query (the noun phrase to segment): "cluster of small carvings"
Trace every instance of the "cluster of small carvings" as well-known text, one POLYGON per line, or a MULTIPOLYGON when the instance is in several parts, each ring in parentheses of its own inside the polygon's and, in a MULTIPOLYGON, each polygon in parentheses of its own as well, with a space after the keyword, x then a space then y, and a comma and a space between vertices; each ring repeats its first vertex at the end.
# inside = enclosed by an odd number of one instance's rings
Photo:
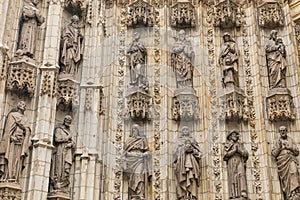
POLYGON ((8 66, 9 58, 6 52, 7 51, 2 50, 3 58, 3 64, 1 70, 0 76, 0 80, 5 80, 7 75, 7 70, 8 66))
POLYGON ((151 98, 149 95, 139 92, 137 92, 129 96, 128 107, 128 113, 130 118, 133 119, 143 119, 143 120, 147 119, 151 119, 151 113, 150 109, 152 105, 151 98))
POLYGON ((86 110, 90 110, 92 106, 93 98, 93 88, 88 88, 86 89, 85 102, 85 108, 86 110))
POLYGON ((41 91, 41 95, 48 95, 50 98, 51 94, 52 85, 51 82, 51 76, 49 72, 46 72, 43 77, 41 91))
POLYGON ((171 10, 171 16, 170 18, 171 22, 171 26, 182 28, 191 27, 195 27, 196 25, 196 16, 195 9, 192 3, 188 2, 177 2, 176 4, 172 5, 171 10))
POLYGON ((198 98, 194 95, 179 95, 175 97, 173 97, 172 116, 173 120, 179 121, 177 120, 193 120, 199 118, 199 107, 198 98))
POLYGON ((21 200, 21 189, 19 190, 13 188, 7 187, 1 187, 0 190, 0 199, 3 200, 21 200))
POLYGON ((155 8, 144 0, 137 0, 128 6, 127 25, 130 26, 134 26, 139 24, 143 24, 145 26, 153 26, 154 22, 154 20, 155 8))
POLYGON ((283 12, 280 3, 275 1, 270 1, 272 2, 265 2, 260 5, 259 5, 258 9, 259 21, 259 25, 262 27, 269 28, 273 28, 284 25, 283 24, 284 22, 283 12))
POLYGON ((29 96, 33 96, 35 88, 36 80, 37 70, 35 66, 29 63, 22 61, 18 62, 12 62, 9 64, 8 77, 7 75, 6 89, 12 91, 20 91, 25 94, 28 94, 29 96))
POLYGON ((231 0, 227 1, 222 1, 218 3, 218 4, 214 6, 214 26, 217 26, 223 28, 227 28, 240 27, 242 24, 242 16, 240 8, 236 3, 231 0))
POLYGON ((61 104, 65 106, 64 107, 68 108, 72 108, 73 106, 77 107, 79 103, 78 96, 78 83, 74 82, 75 81, 68 79, 64 79, 66 80, 59 80, 58 83, 58 96, 57 105, 61 104))
POLYGON ((99 106, 99 115, 100 115, 104 114, 104 110, 105 112, 104 107, 104 97, 103 86, 101 86, 100 89, 99 106))
POLYGON ((285 120, 293 120, 296 118, 295 109, 292 99, 292 98, 293 97, 288 94, 276 94, 267 98, 267 107, 268 117, 270 121, 285 120))

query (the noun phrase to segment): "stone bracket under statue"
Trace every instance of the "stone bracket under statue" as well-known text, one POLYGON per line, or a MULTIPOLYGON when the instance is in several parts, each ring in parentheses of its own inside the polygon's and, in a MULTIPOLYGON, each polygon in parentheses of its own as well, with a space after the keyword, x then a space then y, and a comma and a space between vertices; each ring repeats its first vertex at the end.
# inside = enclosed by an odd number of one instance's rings
POLYGON ((182 1, 178 1, 171 7, 170 12, 171 13, 170 22, 171 26, 178 28, 192 28, 196 26, 196 16, 195 9, 194 5, 190 2, 182 1))
POLYGON ((265 28, 276 28, 280 27, 284 25, 284 15, 281 6, 279 2, 269 0, 269 2, 265 2, 258 6, 258 16, 259 26, 265 28))
POLYGON ((3 200, 21 200, 21 193, 22 191, 21 186, 20 184, 5 182, 1 182, 0 185, 0 199, 3 200))
POLYGON ((58 93, 57 104, 58 108, 64 111, 69 110, 69 111, 73 109, 73 108, 77 108, 79 104, 79 97, 78 93, 79 83, 72 79, 67 78, 63 78, 58 80, 58 93))

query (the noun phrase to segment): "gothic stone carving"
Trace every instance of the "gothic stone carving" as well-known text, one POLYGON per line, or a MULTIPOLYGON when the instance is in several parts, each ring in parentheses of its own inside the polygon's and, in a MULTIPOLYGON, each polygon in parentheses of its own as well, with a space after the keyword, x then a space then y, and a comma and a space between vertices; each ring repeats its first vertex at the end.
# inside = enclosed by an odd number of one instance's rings
POLYGON ((191 88, 185 88, 181 89, 177 89, 173 98, 173 102, 171 110, 172 110, 172 116, 173 120, 179 121, 182 120, 187 121, 197 119, 199 118, 199 107, 198 98, 195 94, 194 90, 191 88))
POLYGON ((299 149, 293 139, 287 136, 287 129, 284 125, 279 128, 280 137, 276 143, 273 148, 272 153, 276 160, 278 169, 278 173, 282 189, 285 199, 290 200, 300 200, 300 179, 298 170, 297 166, 298 162, 297 156, 299 155, 299 149))
POLYGON ((128 188, 129 200, 145 200, 145 187, 149 186, 147 184, 151 177, 150 162, 151 157, 151 153, 149 148, 147 139, 145 135, 142 135, 139 125, 135 124, 132 127, 130 136, 125 143, 124 147, 124 151, 121 157, 123 161, 123 170, 128 179, 128 188))
POLYGON ((71 13, 74 14, 79 14, 81 16, 85 17, 87 13, 87 9, 88 5, 87 6, 88 2, 87 4, 88 1, 84 0, 64 0, 62 6, 63 4, 63 7, 71 13))
POLYGON ((174 162, 175 174, 177 183, 176 185, 177 197, 179 200, 183 199, 188 200, 197 200, 198 187, 200 186, 200 165, 199 163, 201 158, 201 154, 200 150, 199 145, 191 136, 190 129, 186 126, 184 126, 181 131, 180 135, 174 155, 174 162))
POLYGON ((20 39, 17 52, 22 55, 25 55, 31 58, 34 58, 35 54, 36 43, 38 31, 38 26, 39 26, 44 23, 45 19, 37 8, 37 4, 39 3, 39 0, 32 0, 24 6, 22 12, 22 26, 20 34, 20 39))
POLYGON ((215 4, 214 15, 214 25, 223 29, 224 28, 229 28, 240 27, 242 24, 242 17, 240 8, 236 3, 231 0, 224 0, 226 1, 222 1, 216 5, 215 4))
POLYGON ((61 79, 59 80, 58 81, 58 98, 57 103, 58 107, 62 110, 70 110, 74 107, 77 107, 78 105, 78 87, 79 83, 75 82, 74 80, 68 79, 61 79))
POLYGON ((5 123, 3 135, 2 139, 0 143, 0 181, 5 181, 18 183, 21 175, 22 169, 24 169, 25 163, 25 159, 28 154, 29 141, 31 132, 30 126, 27 118, 24 114, 26 107, 25 102, 21 101, 17 104, 17 108, 12 110, 8 115, 5 123))
POLYGON ((259 24, 261 27, 268 28, 273 28, 281 26, 283 26, 284 22, 284 18, 282 9, 280 3, 276 1, 272 0, 267 0, 267 1, 262 3, 258 8, 259 19, 259 24))
POLYGON ((152 115, 151 112, 152 100, 151 96, 139 88, 133 88, 129 89, 127 97, 127 113, 131 119, 142 120, 151 119, 152 115))
POLYGON ((9 63, 9 67, 6 85, 6 89, 10 91, 15 92, 18 94, 28 95, 31 97, 33 96, 36 84, 37 70, 35 65, 24 60, 18 60, 20 61, 16 61, 9 63))
POLYGON ((231 131, 227 136, 227 141, 224 148, 225 154, 224 152, 224 157, 223 159, 227 162, 228 181, 229 199, 247 200, 247 193, 246 170, 246 162, 248 158, 248 153, 243 144, 239 142, 239 133, 235 131, 231 131))
POLYGON ((277 89, 273 89, 268 92, 267 100, 267 107, 268 119, 271 121, 294 120, 296 118, 295 107, 292 99, 293 99, 291 95, 289 90, 285 88, 275 88, 277 89))
POLYGON ((21 200, 21 194, 22 190, 20 185, 15 183, 1 182, 0 185, 0 199, 3 200, 21 200))
POLYGON ((232 89, 224 89, 219 96, 219 103, 220 109, 219 118, 223 120, 242 120, 247 121, 248 118, 247 105, 246 106, 244 91, 239 88, 235 87, 232 89))
POLYGON ((83 48, 82 44, 83 40, 83 36, 81 35, 79 26, 78 24, 79 20, 78 16, 74 15, 71 19, 70 23, 65 28, 63 31, 62 36, 62 44, 60 62, 61 64, 60 77, 68 77, 75 78, 76 75, 78 71, 79 65, 82 59, 83 48))
POLYGON ((141 24, 145 26, 153 26, 154 22, 154 18, 155 8, 144 0, 137 0, 128 6, 127 25, 127 26, 131 26, 133 27, 137 25, 141 24))
POLYGON ((178 2, 171 6, 171 16, 170 18, 171 22, 170 22, 172 26, 179 28, 191 28, 196 26, 196 18, 195 9, 192 3, 188 2, 184 1, 186 2, 178 2))
POLYGON ((54 194, 58 192, 69 194, 69 186, 70 182, 69 180, 70 176, 70 172, 72 164, 72 157, 73 157, 72 153, 75 143, 72 137, 72 133, 70 127, 72 121, 72 117, 68 115, 65 115, 63 124, 56 128, 54 132, 54 139, 53 144, 55 147, 52 154, 52 158, 50 176, 50 194, 54 194))

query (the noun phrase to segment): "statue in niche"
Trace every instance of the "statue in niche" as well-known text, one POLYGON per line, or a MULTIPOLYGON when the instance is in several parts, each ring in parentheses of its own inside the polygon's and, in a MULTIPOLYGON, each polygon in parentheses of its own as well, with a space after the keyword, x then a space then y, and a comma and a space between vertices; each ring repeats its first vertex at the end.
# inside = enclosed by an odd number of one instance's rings
POLYGON ((73 150, 75 146, 75 143, 72 137, 72 133, 70 129, 70 126, 72 122, 72 117, 67 114, 64 118, 63 124, 56 128, 54 132, 54 140, 53 144, 55 148, 53 151, 52 156, 51 168, 50 177, 50 185, 51 183, 50 192, 58 192, 69 193, 68 188, 69 184, 70 184, 69 180, 71 167, 72 166, 73 150))
POLYGON ((60 61, 61 63, 61 74, 64 74, 74 76, 77 74, 80 62, 82 60, 83 48, 83 36, 80 31, 79 22, 79 18, 77 15, 73 15, 71 19, 70 23, 66 26, 62 33, 62 37, 61 42, 62 45, 60 61))
POLYGON ((12 110, 8 115, 5 123, 3 136, 0 145, 0 181, 19 182, 22 170, 25 166, 24 161, 28 154, 29 143, 31 131, 29 123, 27 118, 24 114, 26 109, 26 105, 24 101, 21 101, 17 104, 17 108, 12 110))
POLYGON ((231 131, 227 136, 227 140, 225 144, 224 153, 224 157, 223 159, 227 162, 228 180, 229 199, 248 199, 247 191, 246 172, 246 162, 248 158, 248 153, 243 144, 239 142, 239 133, 235 131, 231 131))
POLYGON ((171 53, 171 65, 175 71, 176 80, 177 86, 177 88, 190 87, 194 86, 193 85, 193 75, 194 65, 193 65, 195 54, 194 52, 190 41, 186 39, 186 34, 184 30, 180 30, 178 34, 178 38, 174 38, 176 39, 176 41, 172 48, 171 53))
POLYGON ((38 26, 42 25, 44 23, 45 19, 41 14, 37 7, 39 0, 30 0, 28 4, 23 7, 22 14, 22 26, 20 34, 20 39, 18 47, 17 54, 21 55, 25 55, 31 58, 34 58, 35 54, 35 50, 36 46, 38 26))
POLYGON ((229 33, 224 33, 223 37, 224 43, 221 47, 219 59, 219 63, 222 68, 222 79, 223 87, 225 88, 232 87, 236 86, 237 88, 239 86, 238 75, 238 68, 239 50, 237 45, 235 41, 234 41, 229 33))
POLYGON ((151 179, 151 174, 150 165, 151 153, 148 145, 147 138, 141 134, 140 126, 136 124, 132 126, 132 127, 130 136, 126 142, 125 141, 123 156, 122 154, 123 165, 123 169, 125 174, 128 178, 129 196, 129 200, 145 200, 145 186, 147 186, 147 182, 151 179))
POLYGON ((286 69, 287 65, 286 58, 286 53, 285 46, 283 43, 281 38, 277 38, 277 35, 278 31, 274 30, 272 30, 270 34, 270 38, 269 39, 266 43, 265 48, 267 60, 268 73, 269 77, 269 85, 270 89, 277 88, 286 88, 286 69))
POLYGON ((147 94, 149 90, 149 86, 147 78, 147 72, 146 68, 147 60, 147 51, 145 46, 142 42, 138 41, 140 40, 140 36, 138 33, 134 33, 134 38, 132 42, 130 44, 127 53, 129 59, 130 75, 130 85, 142 88, 147 94))
POLYGON ((200 165, 199 163, 201 158, 201 154, 198 143, 191 136, 189 127, 184 126, 180 134, 179 139, 174 156, 174 161, 175 173, 177 184, 176 183, 177 197, 178 200, 197 200, 198 187, 200 186, 200 165))
POLYGON ((275 158, 277 163, 279 177, 281 184, 282 189, 286 200, 300 200, 300 186, 299 173, 297 168, 298 164, 297 156, 299 155, 299 150, 296 143, 291 138, 287 136, 287 128, 284 126, 280 126, 279 131, 280 137, 274 146, 272 150, 272 154, 275 158))

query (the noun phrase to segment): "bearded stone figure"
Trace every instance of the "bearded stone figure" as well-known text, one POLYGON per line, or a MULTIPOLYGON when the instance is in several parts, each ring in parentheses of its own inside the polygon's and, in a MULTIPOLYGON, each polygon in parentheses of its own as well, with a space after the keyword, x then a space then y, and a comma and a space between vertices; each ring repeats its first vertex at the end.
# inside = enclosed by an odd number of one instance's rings
POLYGON ((299 155, 299 150, 296 143, 287 135, 287 128, 284 126, 280 126, 279 131, 280 137, 274 146, 272 150, 272 155, 275 157, 278 169, 278 173, 281 184, 282 190, 283 191, 285 200, 300 200, 300 186, 299 173, 297 168, 298 164, 297 156, 299 155))
POLYGON ((174 161, 175 173, 177 184, 176 183, 177 199, 180 200, 197 200, 198 187, 200 186, 200 165, 199 163, 201 158, 201 154, 198 143, 191 136, 189 127, 184 126, 180 134, 179 140, 177 144, 176 150, 174 154, 174 161))
POLYGON ((128 186, 129 200, 146 200, 145 193, 145 187, 151 178, 150 161, 151 157, 151 153, 148 144, 147 138, 143 135, 141 133, 139 125, 135 124, 132 127, 130 136, 126 142, 125 141, 123 156, 122 154, 123 166, 124 173, 128 178, 128 186))
POLYGON ((5 124, 4 128, 4 132, 0 144, 0 180, 2 181, 17 182, 18 184, 21 174, 21 172, 24 167, 24 160, 28 154, 28 150, 31 131, 28 120, 24 113, 26 109, 25 101, 20 101, 17 106, 17 109, 12 110, 8 115, 5 124))
POLYGON ((66 75, 70 75, 74 77, 77 74, 80 62, 82 60, 83 48, 82 44, 83 42, 83 37, 81 33, 80 34, 79 21, 79 16, 76 15, 72 16, 71 21, 65 28, 62 33, 62 42, 61 40, 62 45, 60 61, 61 63, 61 74, 66 75))
POLYGON ((246 162, 248 158, 248 153, 243 144, 239 142, 239 133, 235 131, 231 131, 227 136, 227 140, 225 144, 224 152, 224 156, 223 160, 227 162, 228 180, 229 199, 237 199, 242 200, 240 199, 247 200, 248 198, 247 192, 246 171, 246 162))
POLYGON ((269 85, 270 89, 277 88, 286 88, 286 69, 287 65, 286 58, 286 53, 285 46, 283 43, 281 38, 277 38, 277 33, 279 32, 275 30, 271 30, 270 37, 267 41, 265 45, 265 49, 266 53, 267 63, 269 78, 269 85))
POLYGON ((219 63, 222 68, 222 77, 223 87, 227 88, 228 87, 232 87, 236 86, 237 87, 239 86, 238 75, 238 67, 239 51, 238 47, 236 43, 231 37, 232 36, 228 33, 224 33, 223 37, 224 41, 223 45, 222 43, 219 59, 219 63))
POLYGON ((180 30, 178 38, 176 38, 177 40, 173 46, 171 52, 171 65, 175 72, 176 80, 177 84, 177 88, 190 87, 194 86, 193 85, 193 76, 194 64, 193 66, 194 58, 195 54, 192 47, 191 42, 186 39, 186 34, 184 30, 180 30))
POLYGON ((50 192, 58 192, 69 193, 68 187, 70 183, 69 179, 73 156, 73 150, 75 146, 75 143, 72 137, 72 132, 71 134, 70 126, 72 121, 72 117, 66 114, 63 124, 56 128, 54 132, 54 140, 53 144, 55 147, 52 154, 51 170, 50 175, 50 185, 51 183, 50 192))
POLYGON ((41 14, 37 7, 39 0, 31 0, 23 7, 22 14, 22 26, 20 34, 20 39, 17 53, 22 54, 20 55, 25 55, 31 58, 34 58, 36 45, 38 30, 38 26, 42 25, 44 23, 45 19, 41 14))

